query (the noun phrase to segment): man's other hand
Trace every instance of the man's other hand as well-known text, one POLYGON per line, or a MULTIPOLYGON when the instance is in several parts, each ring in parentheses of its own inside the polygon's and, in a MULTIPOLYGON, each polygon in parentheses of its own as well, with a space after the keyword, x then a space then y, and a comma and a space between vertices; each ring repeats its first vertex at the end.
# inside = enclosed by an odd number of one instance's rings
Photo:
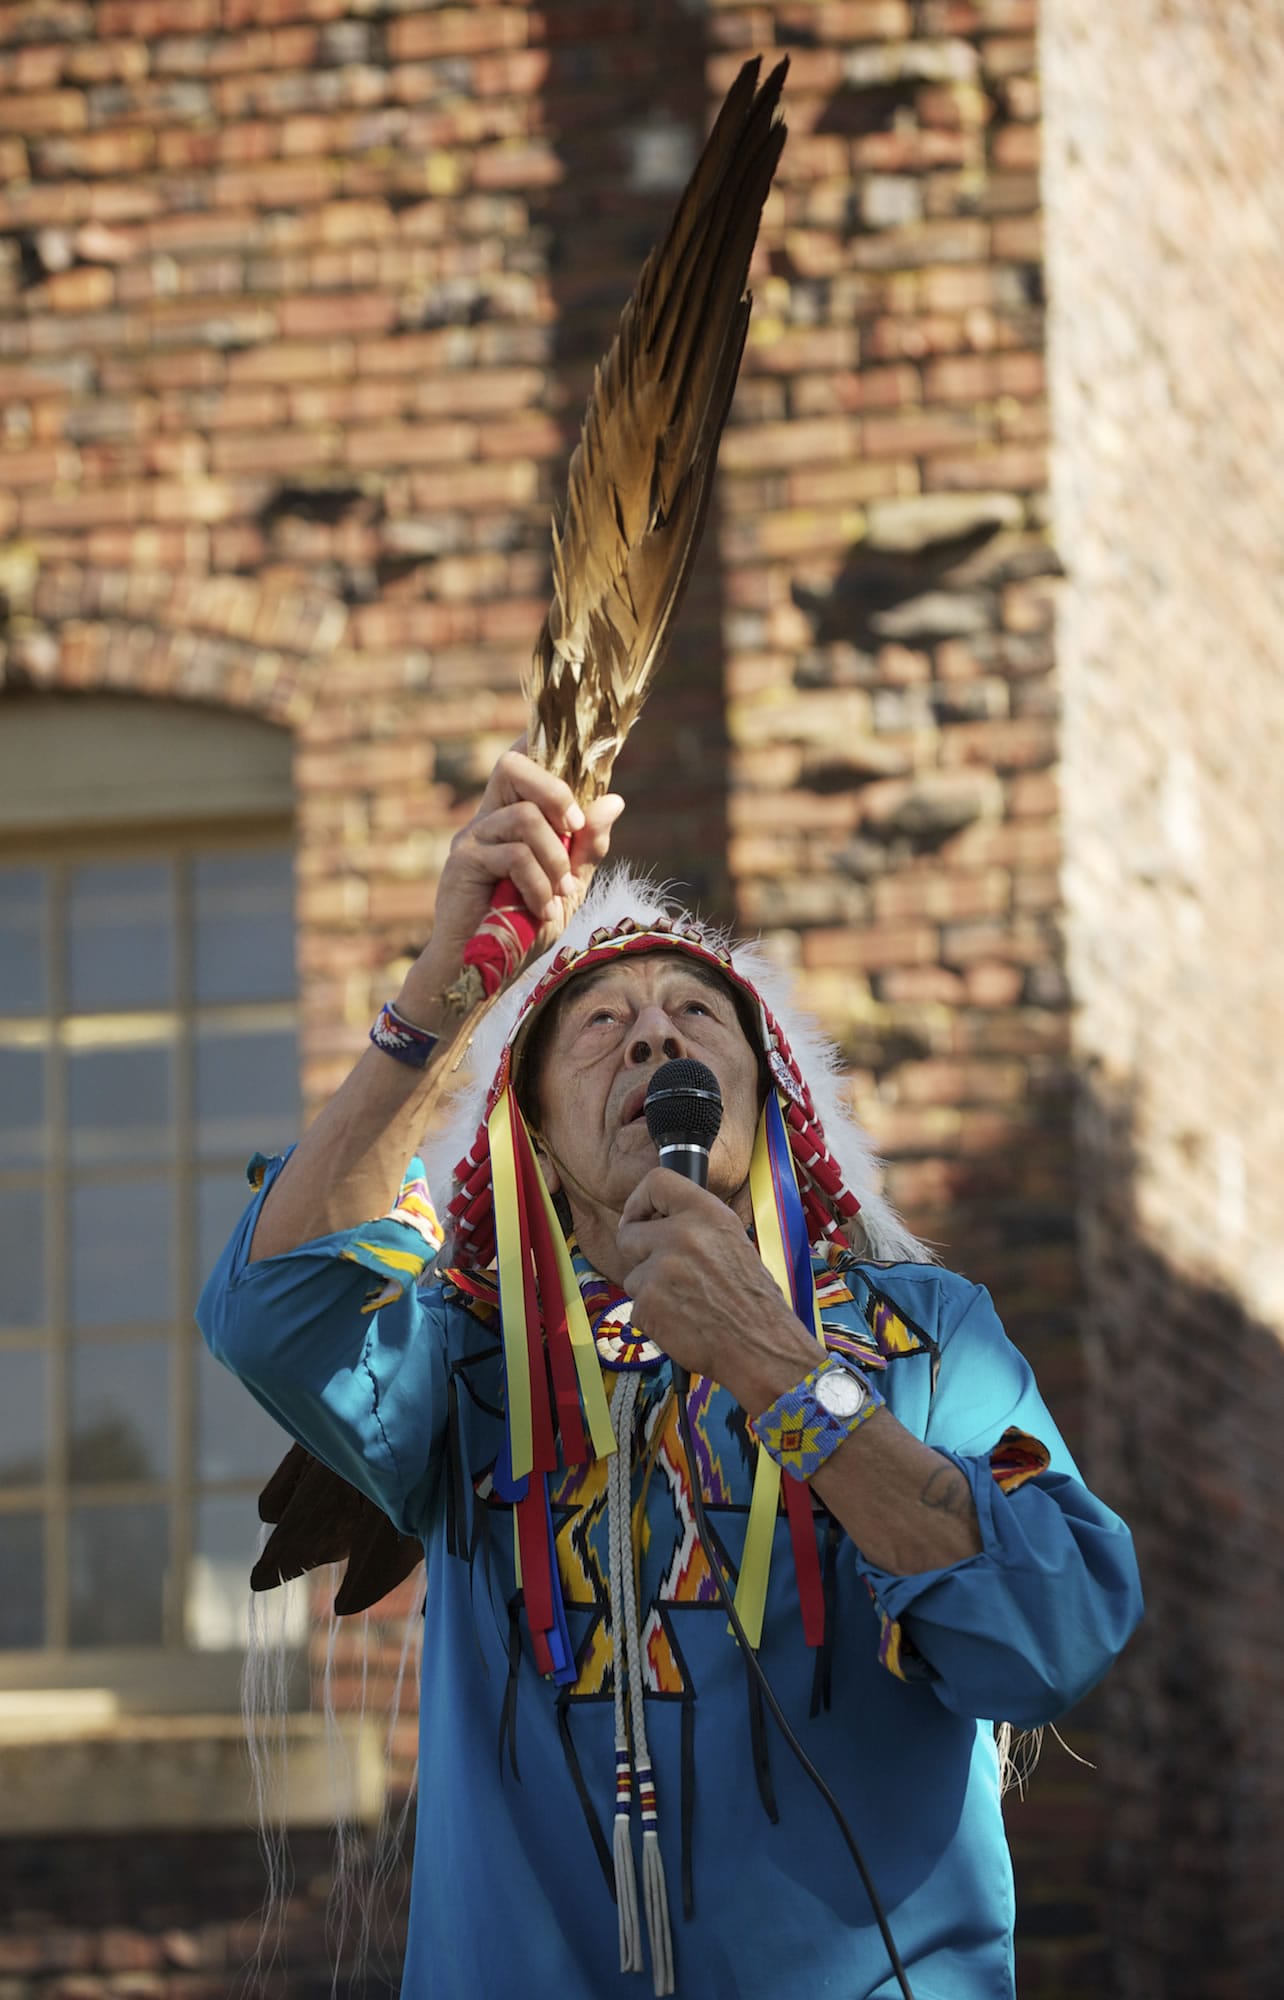
POLYGON ((715 1379, 746 1403, 763 1365, 771 1363, 773 1377, 784 1369, 783 1387, 806 1374, 815 1361, 815 1349, 759 1256, 734 1211, 716 1196, 664 1167, 653 1168, 632 1192, 622 1213, 616 1240, 626 1268, 622 1281, 634 1303, 634 1322, 682 1368, 715 1379))

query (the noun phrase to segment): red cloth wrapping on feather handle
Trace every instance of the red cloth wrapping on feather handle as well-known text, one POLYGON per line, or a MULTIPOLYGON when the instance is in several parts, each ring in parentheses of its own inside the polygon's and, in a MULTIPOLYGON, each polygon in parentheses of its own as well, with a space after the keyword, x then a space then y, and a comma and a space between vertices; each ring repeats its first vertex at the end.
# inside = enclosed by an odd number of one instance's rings
MULTIPOLYGON (((533 917, 512 879, 505 878, 496 884, 491 896, 488 912, 464 951, 464 965, 474 967, 479 975, 486 997, 490 998, 504 982, 516 974, 532 948, 543 920, 533 917)), ((563 843, 569 854, 570 838, 562 835, 563 843)))

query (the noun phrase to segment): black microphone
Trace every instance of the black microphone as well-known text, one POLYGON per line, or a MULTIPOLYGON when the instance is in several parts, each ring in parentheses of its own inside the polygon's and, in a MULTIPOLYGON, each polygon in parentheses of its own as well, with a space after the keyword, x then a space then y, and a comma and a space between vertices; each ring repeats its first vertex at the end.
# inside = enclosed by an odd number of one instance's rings
POLYGON ((702 1187, 707 1187, 710 1151, 720 1128, 723 1107, 717 1078, 707 1065, 684 1057, 667 1062, 653 1075, 643 1104, 649 1133, 659 1152, 660 1164, 702 1187))
MULTIPOLYGON (((708 1065, 687 1057, 666 1062, 652 1077, 643 1106, 649 1133, 659 1152, 660 1164, 702 1187, 707 1187, 710 1151, 720 1128, 723 1108, 718 1080, 708 1065)), ((684 1398, 689 1388, 689 1371, 674 1364, 673 1379, 680 1396, 684 1398)))

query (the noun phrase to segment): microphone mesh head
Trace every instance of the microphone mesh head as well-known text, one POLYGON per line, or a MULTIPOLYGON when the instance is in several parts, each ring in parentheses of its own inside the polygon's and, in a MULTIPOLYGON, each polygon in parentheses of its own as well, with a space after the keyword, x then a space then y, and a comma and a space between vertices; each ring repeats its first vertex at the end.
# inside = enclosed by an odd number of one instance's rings
POLYGON ((723 1110, 718 1080, 708 1065, 683 1057, 664 1064, 650 1080, 644 1108, 649 1132, 655 1145, 679 1143, 711 1148, 720 1127, 723 1110))

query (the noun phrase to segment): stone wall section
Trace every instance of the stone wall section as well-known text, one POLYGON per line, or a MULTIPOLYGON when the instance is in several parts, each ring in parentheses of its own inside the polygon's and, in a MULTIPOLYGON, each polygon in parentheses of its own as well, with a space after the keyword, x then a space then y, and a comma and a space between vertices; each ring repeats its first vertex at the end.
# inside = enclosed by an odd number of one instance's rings
POLYGON ((1044 0, 1055 527, 1069 574, 1058 605, 1068 960, 1076 1004, 1076 1056, 1085 1076, 1080 1162, 1096 1460, 1109 1466, 1137 1536, 1149 1607, 1146 1625, 1108 1690, 1113 1892, 1106 1908, 1117 1991, 1154 2000, 1267 1999, 1284 1981, 1284 1930, 1275 1865, 1284 1836, 1284 1757, 1281 1753, 1281 1430, 1284 1425, 1284 1261, 1278 1228, 1284 1157, 1284 954, 1278 908, 1284 865, 1284 685, 1280 664, 1284 435, 1284 195, 1276 114, 1284 84, 1284 23, 1272 0, 1214 9, 1191 0, 1116 8, 1044 0))

